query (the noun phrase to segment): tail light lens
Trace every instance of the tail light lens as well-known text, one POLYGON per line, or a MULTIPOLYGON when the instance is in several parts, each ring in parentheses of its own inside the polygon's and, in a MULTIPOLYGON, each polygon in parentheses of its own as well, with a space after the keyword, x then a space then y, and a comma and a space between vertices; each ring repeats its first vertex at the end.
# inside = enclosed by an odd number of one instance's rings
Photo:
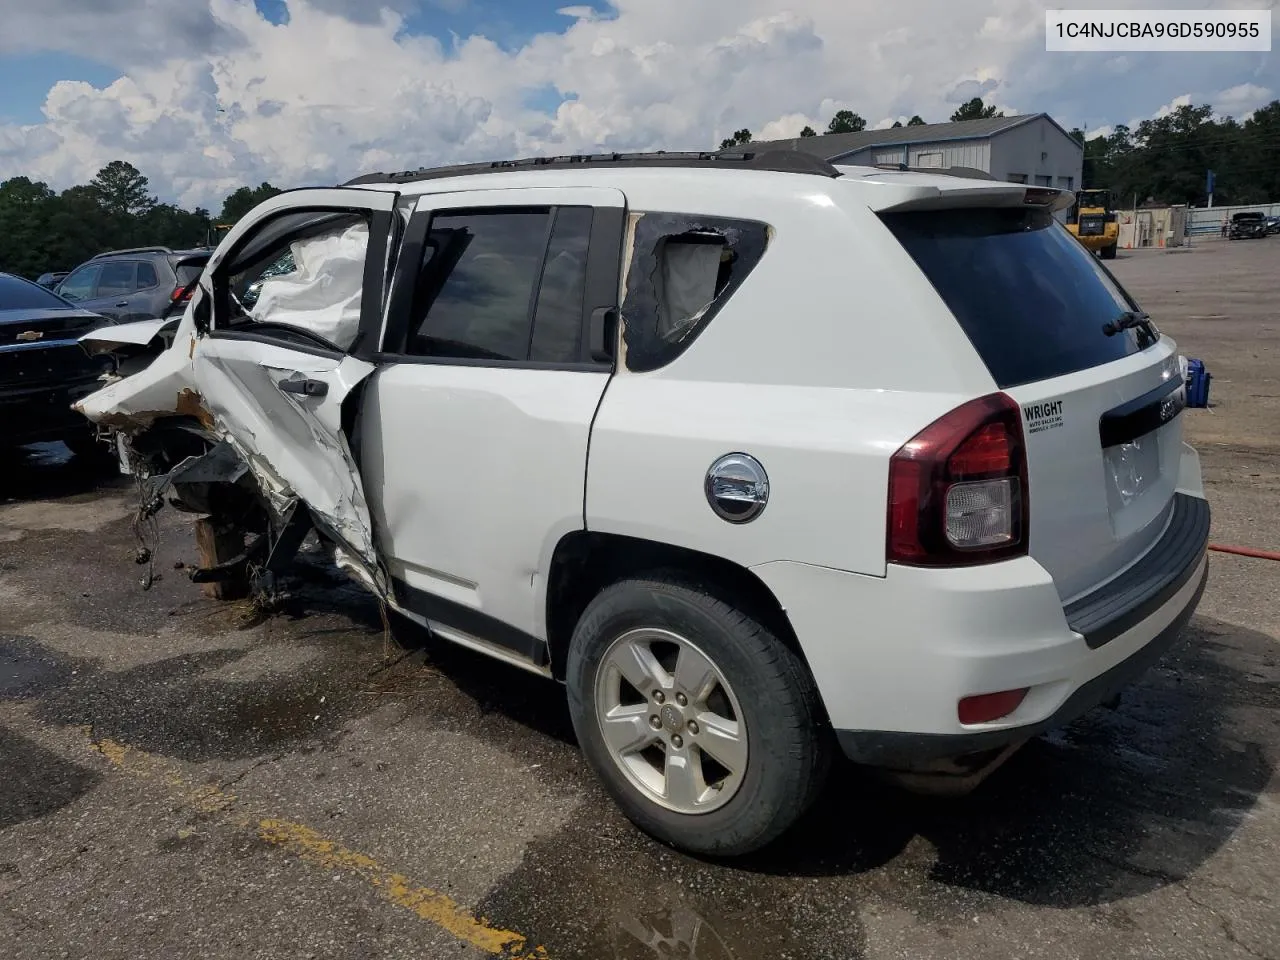
POLYGON ((190 300, 194 289, 186 286, 178 286, 171 292, 171 302, 186 302, 190 300))
POLYGON ((991 722, 1009 715, 1020 706, 1029 691, 1029 687, 1001 692, 967 697, 959 700, 957 710, 959 722, 966 725, 991 722))
POLYGON ((920 566, 963 566, 1026 555, 1029 518, 1026 458, 1020 410, 1014 400, 999 392, 966 403, 929 425, 895 453, 890 462, 887 555, 890 562, 920 566))

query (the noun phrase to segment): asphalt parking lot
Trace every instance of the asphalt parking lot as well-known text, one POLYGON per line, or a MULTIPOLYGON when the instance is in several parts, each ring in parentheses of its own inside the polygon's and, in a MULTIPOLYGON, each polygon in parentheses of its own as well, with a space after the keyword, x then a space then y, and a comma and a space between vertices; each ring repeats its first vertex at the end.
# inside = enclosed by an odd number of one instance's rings
MULTIPOLYGON (((0 956, 13 960, 44 958, 472 958, 922 958, 1280 958, 1280 564, 1214 553, 1209 590, 1182 643, 1119 703, 1025 747, 968 799, 913 799, 854 770, 840 770, 818 810, 780 848, 733 866, 701 862, 662 848, 630 827, 599 789, 575 747, 560 688, 463 651, 436 645, 402 648, 387 637, 377 603, 315 562, 300 565, 294 600, 282 614, 260 623, 240 605, 206 601, 178 566, 195 559, 189 517, 163 510, 157 541, 131 524, 135 496, 129 480, 78 465, 57 444, 29 448, 0 475, 0 956), (156 546, 151 589, 133 558, 140 534, 156 546)), ((1187 412, 1214 510, 1213 541, 1280 550, 1280 239, 1198 245, 1189 251, 1124 253, 1111 265, 1163 328, 1213 372, 1212 409, 1187 412)))

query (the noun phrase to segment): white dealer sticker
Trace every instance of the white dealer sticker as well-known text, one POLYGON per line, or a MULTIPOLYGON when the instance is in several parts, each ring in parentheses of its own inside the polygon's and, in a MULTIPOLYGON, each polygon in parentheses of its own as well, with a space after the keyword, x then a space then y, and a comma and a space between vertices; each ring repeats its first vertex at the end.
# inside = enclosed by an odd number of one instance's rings
POLYGON ((1022 407, 1024 417, 1028 427, 1028 433, 1033 434, 1063 426, 1063 400, 1055 400, 1040 403, 1026 405, 1022 407))

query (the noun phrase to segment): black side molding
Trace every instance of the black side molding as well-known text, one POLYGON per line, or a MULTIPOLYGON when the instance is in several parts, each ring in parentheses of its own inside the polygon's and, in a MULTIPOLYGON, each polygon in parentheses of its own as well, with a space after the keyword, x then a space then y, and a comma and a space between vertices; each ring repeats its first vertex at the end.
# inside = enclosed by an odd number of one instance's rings
POLYGON ((1185 390, 1180 389, 1184 386, 1180 379, 1172 379, 1155 388, 1103 414, 1099 422, 1101 446, 1105 448, 1131 442, 1159 428, 1176 417, 1186 406, 1185 390))
POLYGON ((487 614, 412 586, 397 578, 392 578, 393 593, 397 603, 406 609, 428 620, 453 627, 462 632, 500 646, 526 658, 535 665, 541 667, 549 663, 549 654, 546 642, 487 614))
POLYGON ((1069 627, 1082 635, 1090 648, 1099 648, 1152 614, 1180 589, 1194 574, 1206 552, 1210 522, 1210 509, 1206 499, 1175 493, 1169 525, 1160 538, 1136 564, 1111 581, 1066 606, 1064 610, 1069 627))

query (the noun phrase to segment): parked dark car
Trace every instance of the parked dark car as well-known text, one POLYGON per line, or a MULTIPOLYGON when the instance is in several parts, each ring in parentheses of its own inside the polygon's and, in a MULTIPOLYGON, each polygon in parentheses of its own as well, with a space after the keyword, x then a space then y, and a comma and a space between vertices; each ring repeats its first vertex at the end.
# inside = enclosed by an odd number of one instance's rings
POLYGON ((0 272, 0 447, 47 440, 63 440, 74 453, 88 455, 104 445, 96 444, 96 428, 72 407, 73 403, 103 386, 100 377, 115 370, 115 360, 109 353, 91 357, 77 340, 80 336, 112 321, 63 299, 32 281, 0 272))
POLYGON ((1261 212, 1248 211, 1237 213, 1232 217, 1228 239, 1255 238, 1264 238, 1267 234, 1266 216, 1261 212))
POLYGON ((1269 216, 1266 218, 1267 232, 1268 235, 1275 234, 1280 234, 1280 216, 1269 216))
POLYGON ((37 278, 36 283, 41 286, 50 289, 54 289, 64 279, 69 275, 69 271, 56 271, 52 272, 46 272, 37 278))
POLYGON ((181 302, 189 284, 200 275, 211 254, 209 249, 180 251, 158 246, 112 251, 100 254, 75 269, 55 288, 58 295, 90 310, 123 323, 164 317, 171 307, 181 302))

